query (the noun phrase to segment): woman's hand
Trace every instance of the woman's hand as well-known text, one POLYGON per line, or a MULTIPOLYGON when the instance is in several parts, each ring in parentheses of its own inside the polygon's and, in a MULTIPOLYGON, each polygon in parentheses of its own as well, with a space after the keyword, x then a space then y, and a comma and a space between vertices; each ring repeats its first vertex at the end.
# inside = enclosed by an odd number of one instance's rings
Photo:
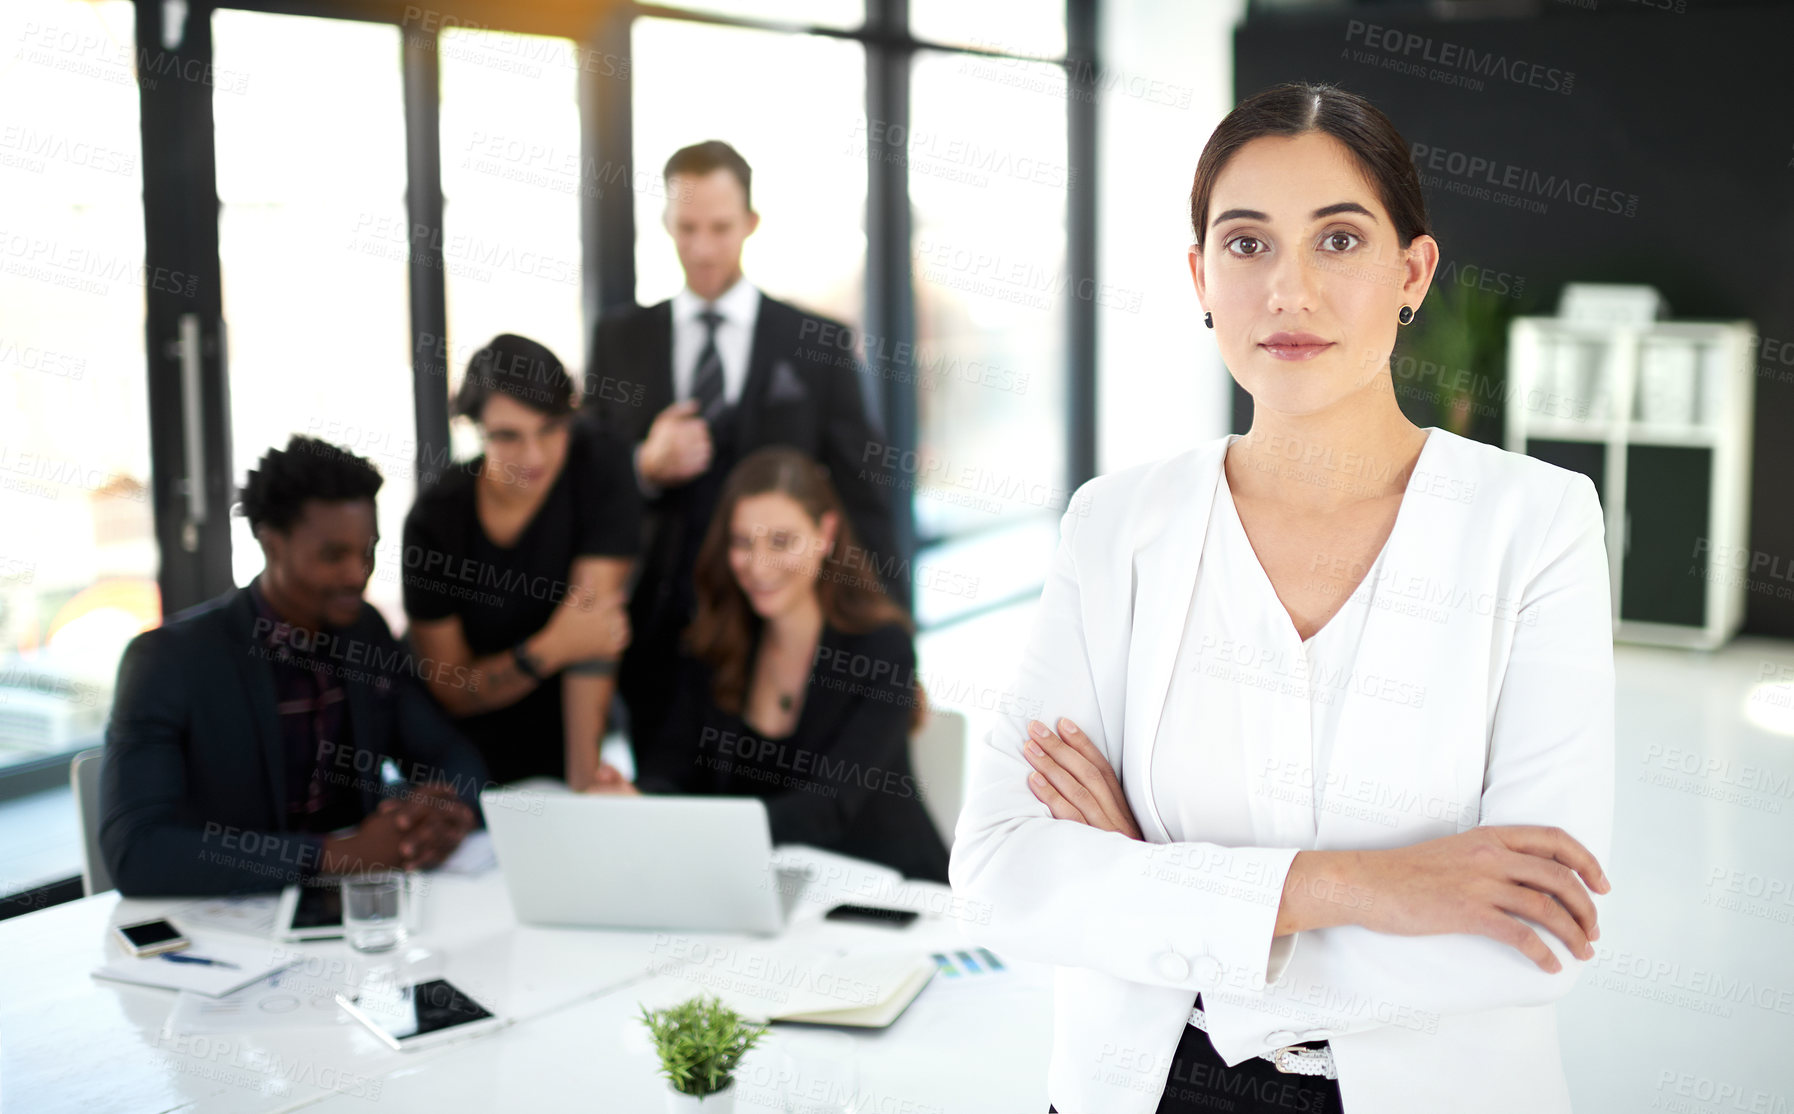
POLYGON ((1059 725, 1063 738, 1038 721, 1029 721, 1029 738, 1024 745, 1024 753, 1036 772, 1029 775, 1029 784, 1036 797, 1048 806, 1054 818, 1078 821, 1101 830, 1118 831, 1136 841, 1143 838, 1111 766, 1087 736, 1069 719, 1060 718, 1059 725))
POLYGON ((592 794, 625 795, 640 795, 640 790, 614 766, 608 763, 601 762, 592 781, 584 786, 576 787, 577 792, 592 794))
POLYGON ((532 644, 549 672, 555 672, 574 662, 595 658, 614 659, 630 644, 631 632, 627 611, 628 595, 618 590, 608 595, 573 591, 568 593, 556 607, 549 620, 532 644))
POLYGON ((1524 917, 1550 930, 1580 959, 1593 959, 1591 941, 1599 937, 1596 911, 1588 890, 1606 894, 1612 887, 1591 852, 1561 829, 1547 826, 1496 825, 1383 851, 1299 852, 1286 881, 1277 934, 1333 924, 1354 923, 1378 932, 1409 936, 1463 933, 1483 935, 1519 950, 1548 974, 1561 970, 1561 963, 1536 932, 1517 918, 1524 917))

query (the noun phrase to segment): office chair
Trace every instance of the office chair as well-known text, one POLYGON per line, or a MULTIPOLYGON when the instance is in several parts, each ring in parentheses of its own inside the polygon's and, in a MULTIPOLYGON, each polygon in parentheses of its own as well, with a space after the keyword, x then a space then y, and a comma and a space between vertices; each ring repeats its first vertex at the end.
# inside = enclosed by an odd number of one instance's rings
POLYGON ((78 824, 81 832, 83 858, 82 877, 84 892, 88 896, 114 888, 99 845, 99 830, 101 819, 99 792, 102 751, 99 747, 79 752, 71 762, 70 773, 78 824))
POLYGON ((965 773, 964 767, 967 721, 963 713, 931 708, 923 727, 910 738, 910 753, 912 769, 921 787, 925 806, 944 843, 951 849, 958 816, 963 802, 965 773))

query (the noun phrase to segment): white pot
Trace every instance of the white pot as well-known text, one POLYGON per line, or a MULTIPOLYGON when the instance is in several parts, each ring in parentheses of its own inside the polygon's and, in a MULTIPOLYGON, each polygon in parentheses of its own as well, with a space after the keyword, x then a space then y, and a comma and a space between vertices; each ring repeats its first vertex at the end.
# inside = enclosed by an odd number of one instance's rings
POLYGON ((667 1114, 733 1114, 736 1089, 732 1080, 720 1090, 710 1095, 699 1096, 681 1092, 667 1085, 667 1114))

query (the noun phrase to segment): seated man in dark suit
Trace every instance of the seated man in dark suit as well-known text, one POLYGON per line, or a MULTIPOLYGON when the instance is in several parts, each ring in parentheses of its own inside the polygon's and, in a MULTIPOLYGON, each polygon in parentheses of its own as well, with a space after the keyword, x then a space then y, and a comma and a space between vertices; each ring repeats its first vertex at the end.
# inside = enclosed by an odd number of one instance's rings
POLYGON ((242 490, 242 507, 264 551, 265 569, 251 584, 184 611, 131 641, 121 661, 102 765, 100 843, 111 877, 125 896, 213 894, 277 889, 312 877, 379 868, 427 868, 441 862, 477 822, 478 793, 487 780, 481 759, 419 682, 418 670, 431 668, 394 639, 381 615, 363 600, 377 535, 374 497, 383 479, 368 461, 321 441, 295 435, 284 450, 269 450, 242 490))
POLYGON ((761 446, 787 445, 822 463, 866 552, 861 557, 905 611, 911 598, 908 564, 898 550, 890 496, 895 482, 883 434, 867 411, 849 328, 765 295, 742 275, 742 247, 760 221, 751 204, 751 168, 731 145, 713 140, 680 149, 665 163, 666 224, 685 276, 686 287, 671 299, 646 307, 631 305, 605 313, 596 327, 587 363, 586 406, 598 424, 634 447, 634 471, 645 500, 642 559, 630 602, 631 644, 623 655, 618 680, 637 754, 657 741, 674 692, 679 636, 694 614, 692 578, 698 548, 713 512, 722 479, 739 460, 761 446))

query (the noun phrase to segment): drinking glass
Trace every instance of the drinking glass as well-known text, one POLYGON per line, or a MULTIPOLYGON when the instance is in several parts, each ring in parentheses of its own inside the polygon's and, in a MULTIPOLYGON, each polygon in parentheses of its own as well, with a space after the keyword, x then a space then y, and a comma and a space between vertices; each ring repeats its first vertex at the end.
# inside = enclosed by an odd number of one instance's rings
POLYGON ((404 911, 405 880, 399 872, 387 871, 348 876, 343 879, 343 921, 345 937, 352 948, 359 952, 370 953, 389 951, 407 938, 404 911))

